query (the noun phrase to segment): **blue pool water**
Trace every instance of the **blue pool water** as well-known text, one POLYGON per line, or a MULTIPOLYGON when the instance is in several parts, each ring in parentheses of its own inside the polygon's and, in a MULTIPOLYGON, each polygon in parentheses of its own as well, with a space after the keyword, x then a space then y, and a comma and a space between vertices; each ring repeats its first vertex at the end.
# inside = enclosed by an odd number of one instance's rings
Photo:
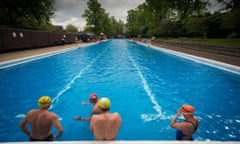
POLYGON ((97 93, 100 97, 105 96, 109 97, 112 103, 111 112, 119 112, 122 118, 122 126, 118 134, 117 140, 175 140, 175 130, 169 126, 171 120, 175 115, 179 107, 183 104, 190 104, 196 107, 196 115, 200 120, 199 128, 194 135, 195 140, 205 141, 206 140, 240 141, 240 110, 239 105, 240 101, 239 97, 240 91, 240 75, 237 73, 233 73, 216 68, 148 47, 124 40, 112 40, 81 48, 76 48, 66 52, 39 59, 9 67, 0 69, 0 91, 1 95, 0 106, 1 123, 0 124, 0 141, 28 141, 27 137, 17 126, 28 110, 37 108, 37 99, 43 95, 49 95, 54 99, 50 111, 57 113, 64 128, 64 133, 59 140, 93 140, 93 136, 89 129, 89 123, 85 122, 73 121, 75 115, 88 117, 92 107, 80 105, 81 101, 87 101, 90 93, 97 93))

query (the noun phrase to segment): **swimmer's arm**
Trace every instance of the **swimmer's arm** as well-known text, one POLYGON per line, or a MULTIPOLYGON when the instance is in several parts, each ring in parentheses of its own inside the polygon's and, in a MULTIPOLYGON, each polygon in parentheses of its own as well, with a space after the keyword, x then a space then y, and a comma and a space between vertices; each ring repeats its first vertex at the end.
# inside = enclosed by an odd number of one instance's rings
POLYGON ((179 118, 181 114, 180 109, 174 118, 173 118, 170 124, 170 126, 174 128, 179 129, 179 125, 176 121, 178 118, 178 116, 179 118))
POLYGON ((94 131, 93 130, 94 119, 95 119, 93 115, 90 121, 90 131, 94 131))
POLYGON ((85 118, 78 116, 74 117, 75 120, 84 121, 90 121, 90 118, 85 118))
POLYGON ((118 122, 119 124, 119 128, 121 128, 122 122, 121 118, 119 113, 116 113, 118 122))
POLYGON ((93 103, 85 102, 87 101, 82 101, 81 104, 84 105, 91 105, 93 103))
POLYGON ((177 123, 176 121, 178 117, 175 116, 171 122, 170 124, 171 128, 172 126, 174 129, 177 123))
POLYGON ((30 137, 31 136, 31 132, 28 130, 26 124, 27 126, 28 121, 27 120, 27 116, 24 118, 23 119, 20 123, 19 126, 24 133, 25 133, 30 137))
POLYGON ((55 114, 53 117, 53 125, 57 128, 58 132, 54 137, 57 138, 61 137, 62 133, 63 133, 63 129, 61 124, 60 123, 57 116, 55 114))
POLYGON ((96 112, 93 110, 89 118, 84 118, 79 116, 75 116, 74 118, 75 120, 84 121, 90 122, 91 118, 94 114, 99 114, 99 112, 96 112))

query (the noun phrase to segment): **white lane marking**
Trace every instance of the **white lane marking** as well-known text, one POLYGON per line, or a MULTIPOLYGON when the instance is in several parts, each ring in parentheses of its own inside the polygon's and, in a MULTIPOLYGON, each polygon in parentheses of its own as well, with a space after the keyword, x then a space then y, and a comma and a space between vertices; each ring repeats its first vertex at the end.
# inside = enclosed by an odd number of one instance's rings
POLYGON ((157 113, 158 114, 142 114, 141 117, 144 121, 150 121, 159 119, 163 117, 165 117, 162 113, 162 109, 161 107, 155 99, 155 97, 150 88, 148 84, 141 71, 132 57, 130 53, 129 52, 129 57, 133 65, 137 71, 138 72, 138 76, 140 77, 143 87, 145 91, 149 97, 154 106, 153 107, 157 113))
POLYGON ((74 84, 77 79, 81 78, 82 74, 88 70, 105 52, 106 50, 107 49, 103 50, 103 52, 101 53, 87 65, 87 66, 80 70, 80 71, 77 75, 73 77, 73 79, 62 88, 63 89, 59 91, 56 97, 53 98, 51 107, 49 108, 52 109, 54 104, 55 103, 56 103, 62 95, 66 92, 71 88, 72 84, 74 84))

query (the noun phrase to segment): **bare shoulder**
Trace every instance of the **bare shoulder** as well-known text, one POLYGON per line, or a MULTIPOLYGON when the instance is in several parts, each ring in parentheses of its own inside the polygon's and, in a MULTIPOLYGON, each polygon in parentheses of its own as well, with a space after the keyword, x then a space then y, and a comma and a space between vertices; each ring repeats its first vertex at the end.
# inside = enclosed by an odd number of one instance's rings
POLYGON ((31 109, 33 110, 29 110, 28 113, 33 113, 39 111, 35 109, 31 109))
POLYGON ((27 116, 34 115, 32 114, 38 113, 39 110, 34 109, 29 111, 28 110, 27 116))
POLYGON ((113 114, 112 112, 112 116, 117 119, 121 119, 121 117, 119 113, 118 112, 114 112, 113 114))
POLYGON ((120 118, 120 114, 117 112, 112 113, 113 116, 119 116, 120 118))
POLYGON ((49 112, 49 116, 51 116, 53 118, 58 118, 58 115, 57 114, 53 112, 49 112))
POLYGON ((91 122, 96 121, 97 118, 98 120, 98 115, 92 115, 90 121, 91 122))

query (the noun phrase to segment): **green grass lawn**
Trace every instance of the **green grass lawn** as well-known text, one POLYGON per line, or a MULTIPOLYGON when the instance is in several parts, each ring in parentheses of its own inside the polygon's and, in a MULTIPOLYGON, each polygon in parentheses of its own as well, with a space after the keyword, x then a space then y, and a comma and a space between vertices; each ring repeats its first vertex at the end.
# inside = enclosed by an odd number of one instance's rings
POLYGON ((223 39, 212 39, 196 38, 157 38, 157 40, 161 40, 180 42, 190 42, 207 44, 218 45, 230 46, 235 47, 239 47, 240 49, 240 40, 239 38, 223 39))

